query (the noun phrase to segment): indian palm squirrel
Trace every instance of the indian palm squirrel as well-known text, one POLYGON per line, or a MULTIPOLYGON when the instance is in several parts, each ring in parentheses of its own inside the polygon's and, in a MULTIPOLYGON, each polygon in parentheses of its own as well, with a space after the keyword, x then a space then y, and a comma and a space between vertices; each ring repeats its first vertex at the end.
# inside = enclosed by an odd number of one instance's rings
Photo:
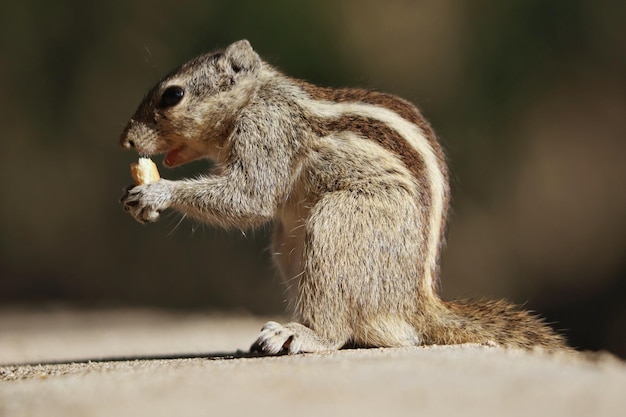
POLYGON ((155 222, 168 207, 199 221, 226 228, 251 228, 274 222, 273 258, 287 284, 293 308, 293 323, 268 322, 262 329, 251 349, 269 354, 330 351, 344 347, 400 347, 420 345, 474 343, 528 348, 539 347, 551 350, 566 348, 565 339, 532 313, 504 301, 444 301, 438 296, 439 260, 443 244, 450 197, 448 171, 444 154, 430 125, 414 105, 398 97, 374 91, 322 88, 283 74, 260 58, 247 40, 241 40, 223 50, 198 56, 170 73, 149 91, 121 135, 121 145, 144 155, 166 154, 164 164, 171 168, 202 157, 215 161, 215 168, 205 176, 175 181, 165 179, 129 188, 121 199, 124 207, 138 222, 155 222))

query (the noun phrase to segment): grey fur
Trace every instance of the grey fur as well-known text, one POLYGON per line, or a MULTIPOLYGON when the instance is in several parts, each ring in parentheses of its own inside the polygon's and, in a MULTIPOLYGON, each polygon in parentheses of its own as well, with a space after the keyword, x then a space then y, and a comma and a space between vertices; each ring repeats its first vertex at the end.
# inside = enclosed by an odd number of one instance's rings
POLYGON ((248 228, 275 222, 274 259, 291 290, 295 322, 284 325, 272 322, 265 325, 252 349, 272 354, 323 351, 349 346, 378 346, 383 347, 472 342, 526 347, 565 348, 563 339, 534 315, 503 302, 443 302, 434 291, 449 199, 446 162, 430 126, 412 105, 393 96, 359 90, 335 90, 319 88, 285 76, 261 60, 246 40, 234 43, 223 51, 198 56, 169 74, 148 93, 122 134, 121 145, 147 155, 166 153, 166 164, 174 166, 199 158, 209 158, 217 162, 215 171, 201 178, 159 182, 130 188, 122 198, 124 208, 140 222, 155 222, 163 210, 170 208, 207 223, 224 227, 248 228), (185 94, 179 104, 164 108, 160 96, 172 85, 183 87, 185 94), (435 157, 434 162, 405 140, 414 134, 435 157), (391 128, 388 118, 412 129, 391 128), (347 107, 340 104, 360 103, 368 107, 347 107), (436 231, 437 241, 432 243, 430 230, 436 231), (433 230, 430 219, 441 219, 433 230), (382 118, 373 121, 377 109, 382 118), (368 118, 358 112, 367 109, 368 118), (438 197, 433 190, 442 190, 438 197))

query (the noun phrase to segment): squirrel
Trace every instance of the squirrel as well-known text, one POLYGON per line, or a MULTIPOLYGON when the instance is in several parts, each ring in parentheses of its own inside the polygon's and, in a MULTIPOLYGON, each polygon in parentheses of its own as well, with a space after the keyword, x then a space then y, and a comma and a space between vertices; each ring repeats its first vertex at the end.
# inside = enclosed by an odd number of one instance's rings
POLYGON ((475 343, 523 348, 568 349, 565 339, 535 314, 503 301, 443 301, 438 294, 439 260, 444 240, 450 193, 446 159, 432 128, 415 106, 396 96, 368 90, 324 88, 287 76, 260 58, 247 40, 240 40, 222 50, 197 56, 167 75, 149 91, 121 134, 121 146, 147 156, 165 153, 164 165, 171 168, 202 157, 215 161, 215 168, 206 176, 175 181, 165 179, 149 184, 129 187, 121 199, 124 209, 142 223, 155 222, 163 210, 172 209, 205 223, 222 227, 251 228, 274 222, 273 258, 287 285, 295 321, 285 324, 267 322, 250 350, 267 354, 334 351, 345 347, 401 347, 436 344, 475 343))

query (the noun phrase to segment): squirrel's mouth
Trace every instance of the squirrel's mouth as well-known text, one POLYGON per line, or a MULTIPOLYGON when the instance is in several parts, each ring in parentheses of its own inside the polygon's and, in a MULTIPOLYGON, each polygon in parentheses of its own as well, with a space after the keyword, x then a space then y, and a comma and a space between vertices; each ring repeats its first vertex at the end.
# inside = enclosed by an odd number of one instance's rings
POLYGON ((170 167, 174 167, 182 164, 189 161, 182 155, 184 152, 186 146, 182 145, 177 147, 170 149, 167 153, 163 161, 166 166, 170 167))
POLYGON ((164 159, 163 162, 165 166, 170 168, 185 164, 194 160, 201 158, 205 156, 203 153, 199 152, 193 148, 183 144, 174 147, 168 150, 164 159))

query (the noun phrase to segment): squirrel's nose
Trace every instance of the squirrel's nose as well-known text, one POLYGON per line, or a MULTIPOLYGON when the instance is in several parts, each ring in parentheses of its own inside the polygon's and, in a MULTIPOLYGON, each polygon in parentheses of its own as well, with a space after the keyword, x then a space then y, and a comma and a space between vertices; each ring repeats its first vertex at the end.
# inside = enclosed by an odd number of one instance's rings
POLYGON ((133 124, 134 120, 131 119, 125 128, 121 136, 120 141, 120 146, 125 149, 128 149, 135 148, 135 144, 133 140, 129 139, 128 134, 133 124))
POLYGON ((120 146, 125 149, 131 149, 135 147, 135 145, 134 141, 127 139, 124 135, 120 141, 120 146))

